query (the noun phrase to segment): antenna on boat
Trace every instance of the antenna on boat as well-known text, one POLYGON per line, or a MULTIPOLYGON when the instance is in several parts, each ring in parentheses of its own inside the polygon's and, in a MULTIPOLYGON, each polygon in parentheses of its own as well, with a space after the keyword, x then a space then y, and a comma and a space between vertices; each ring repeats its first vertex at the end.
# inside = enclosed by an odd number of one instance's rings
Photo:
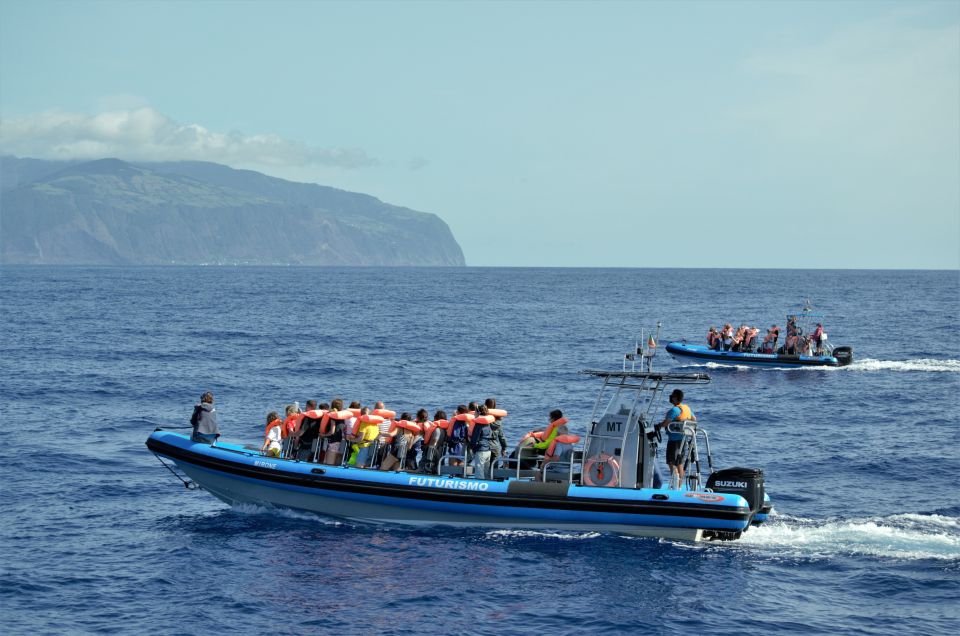
POLYGON ((625 373, 627 369, 626 361, 631 361, 631 371, 636 372, 638 358, 640 363, 640 372, 652 372, 652 361, 656 353, 659 340, 662 322, 658 320, 655 335, 649 334, 641 327, 639 340, 635 341, 635 345, 633 351, 624 355, 622 363, 622 369, 625 373))
POLYGON ((662 322, 658 321, 655 335, 650 335, 645 339, 641 336, 641 340, 643 344, 641 363, 641 371, 645 369, 648 373, 653 371, 652 367, 653 359, 656 354, 662 322))

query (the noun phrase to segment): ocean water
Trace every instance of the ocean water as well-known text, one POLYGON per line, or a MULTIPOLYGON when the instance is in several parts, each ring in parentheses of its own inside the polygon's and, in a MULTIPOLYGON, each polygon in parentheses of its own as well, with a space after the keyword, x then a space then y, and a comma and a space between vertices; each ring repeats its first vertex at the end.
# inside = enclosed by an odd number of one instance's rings
MULTIPOLYGON (((778 633, 939 634, 960 632, 960 277, 957 272, 590 269, 61 268, 4 267, 0 272, 0 366, 3 566, 0 570, 0 629, 7 634, 397 633, 778 633), (143 441, 156 426, 184 426, 201 391, 213 391, 225 438, 258 443, 265 414, 297 399, 384 401, 397 410, 434 409, 494 395, 510 413, 506 428, 511 442, 561 407, 580 432, 590 416, 598 384, 576 372, 584 368, 619 368, 641 331, 663 321, 661 343, 681 338, 699 342, 711 324, 745 321, 768 327, 807 298, 824 312, 830 341, 854 346, 856 361, 848 368, 784 370, 708 367, 713 383, 687 391, 687 400, 710 435, 718 466, 762 466, 776 507, 775 519, 734 542, 696 544, 595 533, 421 529, 366 524, 256 507, 230 508, 202 491, 186 491, 146 449, 143 441)), ((661 353, 654 361, 658 369, 705 370, 680 366, 661 353)))

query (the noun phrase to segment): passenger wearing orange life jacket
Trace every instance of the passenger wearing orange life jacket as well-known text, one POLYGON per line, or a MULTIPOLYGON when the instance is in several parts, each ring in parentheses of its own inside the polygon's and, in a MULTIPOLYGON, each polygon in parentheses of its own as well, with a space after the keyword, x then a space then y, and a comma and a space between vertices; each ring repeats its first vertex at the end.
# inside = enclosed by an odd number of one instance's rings
POLYGON ((734 331, 732 327, 731 323, 726 323, 723 328, 721 332, 721 337, 722 349, 729 351, 733 345, 734 331))
POLYGON ((361 414, 362 406, 359 401, 352 401, 346 409, 350 414, 344 422, 343 428, 344 436, 344 445, 343 452, 344 456, 350 460, 354 460, 357 450, 353 437, 353 433, 356 429, 358 420, 361 414))
POLYGON ((431 474, 436 474, 438 465, 447 441, 447 432, 450 426, 445 411, 439 410, 435 412, 434 418, 429 427, 425 427, 423 437, 422 456, 420 464, 420 472, 431 474))
POLYGON ((709 329, 707 336, 707 340, 708 348, 712 350, 719 350, 722 342, 722 338, 717 330, 713 325, 709 329))
POLYGON ((393 442, 393 436, 391 431, 393 427, 393 422, 396 417, 396 412, 385 408, 384 401, 377 401, 374 406, 373 414, 384 418, 379 427, 379 434, 371 466, 378 466, 387 453, 389 445, 393 442))
POLYGON ((464 458, 462 459, 452 459, 450 463, 455 466, 462 466, 466 458, 466 444, 470 428, 470 424, 473 420, 474 416, 468 412, 468 406, 460 404, 457 408, 457 412, 450 421, 447 431, 447 446, 446 453, 455 456, 464 458))
POLYGON ((496 399, 491 397, 485 400, 484 405, 487 409, 488 415, 494 417, 494 422, 490 425, 493 442, 491 449, 492 462, 496 462, 497 459, 507 454, 508 449, 507 442, 503 432, 502 421, 509 413, 505 410, 497 408, 496 399))
MULTIPOLYGON (((679 485, 683 482, 684 474, 683 458, 679 456, 683 439, 683 433, 668 429, 668 441, 666 453, 666 461, 671 470, 671 475, 676 475, 678 479, 675 483, 679 485)), ((696 417, 688 406, 682 403, 684 395, 680 389, 674 389, 668 398, 673 407, 667 411, 663 421, 655 426, 658 428, 667 428, 671 422, 696 421, 696 417)))
POLYGON ((284 457, 293 457, 296 449, 296 436, 299 431, 299 427, 302 419, 302 415, 299 410, 297 403, 286 406, 285 411, 285 417, 282 427, 282 435, 285 441, 285 446, 284 457))
POLYGON ((776 347, 780 332, 778 325, 774 325, 768 330, 760 348, 762 353, 776 353, 776 347))
POLYGON ((533 447, 539 450, 547 450, 555 438, 561 434, 568 434, 569 432, 566 427, 568 420, 563 415, 561 410, 555 409, 549 413, 549 425, 539 437, 535 431, 533 437, 537 437, 541 440, 533 444, 533 447))
POLYGON ((496 419, 489 414, 486 405, 478 405, 477 414, 473 421, 473 429, 470 434, 468 445, 473 455, 474 476, 485 480, 490 478, 490 474, 492 454, 492 448, 495 443, 491 426, 496 419))
POLYGON ((281 453, 282 433, 282 421, 276 412, 270 412, 266 418, 265 438, 260 450, 262 454, 274 457, 279 457, 281 453))
POLYGON ((409 450, 412 446, 416 437, 420 430, 419 426, 408 412, 400 414, 400 419, 394 421, 392 430, 393 440, 384 459, 381 463, 380 470, 402 470, 409 450))
POLYGON ((369 467, 372 462, 372 452, 374 448, 374 442, 379 434, 379 425, 384 419, 380 416, 371 414, 369 407, 363 407, 357 420, 347 438, 353 443, 356 450, 352 455, 348 463, 357 465, 359 467, 369 467))
POLYGON ((418 468, 418 462, 417 458, 423 447, 423 436, 428 427, 432 430, 432 424, 428 418, 428 411, 422 408, 417 411, 415 422, 419 430, 415 432, 415 437, 412 444, 408 450, 404 469, 416 471, 418 468))
MULTIPOLYGON (((580 441, 580 436, 573 434, 565 433, 567 434, 560 434, 555 437, 546 451, 542 462, 542 466, 546 467, 550 464, 554 464, 553 468, 557 470, 565 469, 567 468, 556 464, 570 463, 574 445, 580 441)), ((540 475, 536 478, 540 480, 540 475)))
POLYGON ((732 343, 732 351, 740 351, 742 347, 743 341, 745 337, 746 331, 746 325, 741 325, 736 331, 732 343))
POLYGON ((319 428, 321 437, 326 440, 326 448, 323 463, 329 465, 340 465, 346 445, 343 436, 346 421, 355 416, 351 411, 343 409, 343 401, 339 397, 331 401, 331 409, 323 415, 319 428))
POLYGON ((302 414, 298 429, 294 435, 296 439, 295 446, 297 459, 304 460, 312 460, 314 456, 314 451, 320 449, 315 447, 319 442, 319 428, 323 415, 330 407, 325 404, 318 408, 316 401, 311 399, 306 401, 305 410, 302 414))

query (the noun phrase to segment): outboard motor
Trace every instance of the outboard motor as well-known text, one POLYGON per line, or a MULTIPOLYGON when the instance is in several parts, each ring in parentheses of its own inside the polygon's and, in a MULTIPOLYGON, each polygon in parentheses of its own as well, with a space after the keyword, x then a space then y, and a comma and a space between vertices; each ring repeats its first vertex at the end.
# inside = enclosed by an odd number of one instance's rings
POLYGON ((752 514, 759 513, 764 503, 764 478, 762 469, 754 468, 735 467, 716 471, 709 476, 706 487, 716 493, 734 494, 742 496, 748 502, 752 514))
POLYGON ((853 356, 852 347, 848 346, 838 346, 833 349, 832 354, 837 360, 839 366, 846 366, 853 362, 853 356))

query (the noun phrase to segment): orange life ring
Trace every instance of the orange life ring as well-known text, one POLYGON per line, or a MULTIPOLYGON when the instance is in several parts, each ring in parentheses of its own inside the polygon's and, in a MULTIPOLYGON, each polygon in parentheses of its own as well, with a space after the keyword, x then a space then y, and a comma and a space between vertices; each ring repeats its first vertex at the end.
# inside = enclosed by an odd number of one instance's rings
POLYGON ((617 460, 613 456, 606 453, 601 453, 590 458, 586 463, 584 467, 583 480, 586 485, 601 487, 617 487, 619 483, 620 466, 617 460))

